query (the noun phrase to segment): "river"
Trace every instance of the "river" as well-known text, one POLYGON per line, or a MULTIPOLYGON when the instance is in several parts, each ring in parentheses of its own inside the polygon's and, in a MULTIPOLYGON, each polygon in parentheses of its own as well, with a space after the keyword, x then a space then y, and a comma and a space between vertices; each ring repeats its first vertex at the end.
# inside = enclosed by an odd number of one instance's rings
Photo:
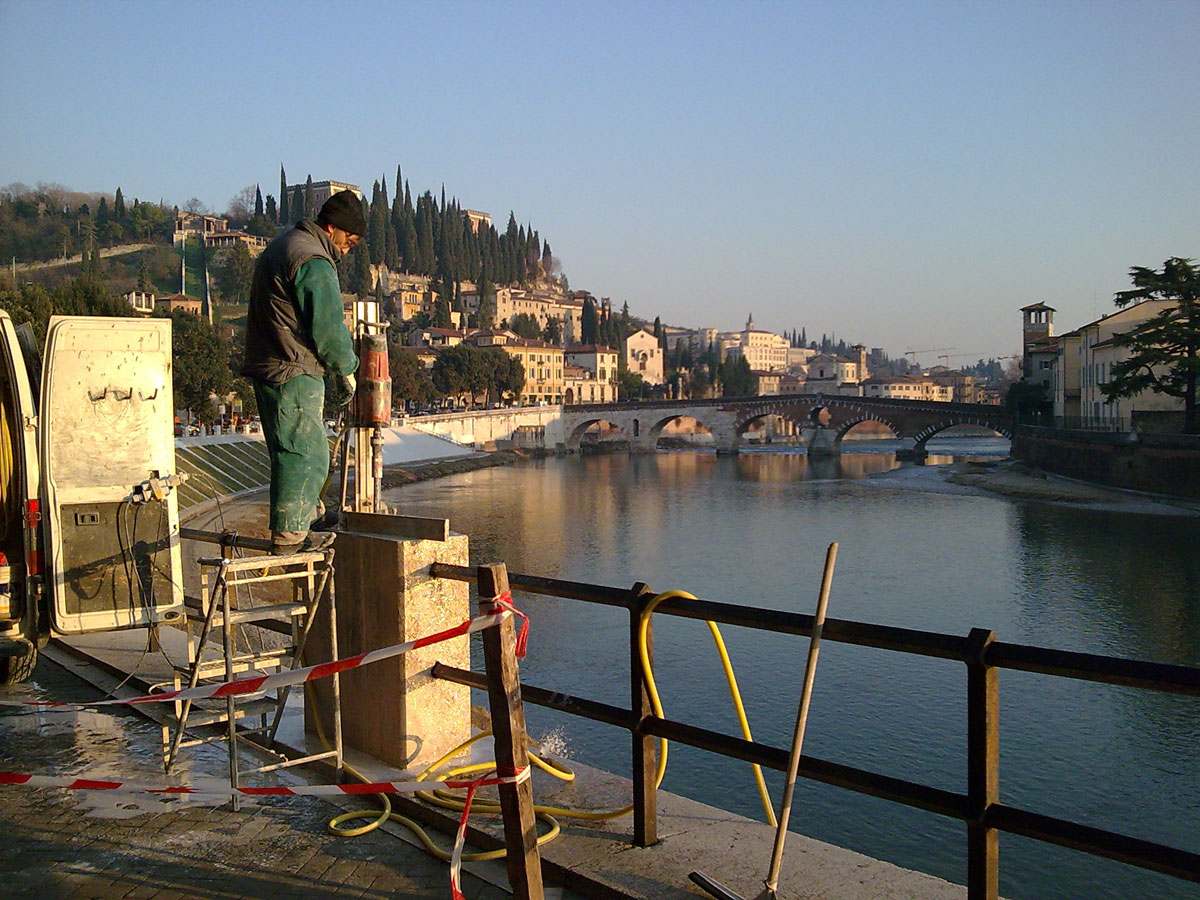
MULTIPOLYGON (((682 589, 706 599, 812 613, 827 543, 840 543, 829 614, 833 617, 962 635, 974 627, 992 628, 1000 640, 1170 663, 1200 665, 1200 518, 1074 507, 932 490, 942 482, 933 469, 880 476, 897 468, 892 441, 850 443, 840 459, 810 460, 801 453, 764 449, 727 458, 693 450, 555 458, 478 471, 395 489, 387 498, 405 514, 447 517, 455 531, 471 535, 471 564, 504 561, 511 571, 625 587, 642 580, 656 590, 682 589)), ((1005 803, 1200 852, 1200 713, 1194 699, 1007 671, 1000 673, 1001 797, 1005 803)), ((954 791, 965 791, 965 669, 954 663, 827 642, 822 648, 805 745, 806 754, 954 791)), ((801 780, 791 822, 794 831, 965 884, 965 827, 943 817, 801 780)), ((521 668, 524 682, 627 706, 628 622, 623 612, 576 601, 517 595, 533 622, 529 656, 521 668)), ((1016 900, 1083 900, 1200 897, 1197 885, 1022 838, 1001 834, 1001 894, 1016 900)), ((711 639, 703 623, 660 616, 655 621, 655 673, 668 717, 734 734, 738 726, 711 639)), ((726 626, 724 633, 756 739, 785 748, 790 740, 808 641, 801 639, 726 626)), ((664 789, 760 819, 763 815, 748 766, 673 744, 664 789)), ((622 730, 530 707, 530 731, 581 762, 629 774, 628 737, 622 730)), ((1004 456, 1008 443, 997 439, 959 439, 931 445, 931 464, 966 456, 1004 456)), ((770 778, 777 803, 781 777, 770 778)))

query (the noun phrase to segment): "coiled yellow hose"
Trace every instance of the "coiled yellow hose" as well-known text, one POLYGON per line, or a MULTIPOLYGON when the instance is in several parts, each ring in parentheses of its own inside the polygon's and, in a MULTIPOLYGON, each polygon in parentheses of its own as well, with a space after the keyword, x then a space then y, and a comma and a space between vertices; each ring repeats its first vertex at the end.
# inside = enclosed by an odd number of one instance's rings
MULTIPOLYGON (((450 861, 450 852, 439 848, 418 823, 393 811, 388 795, 380 793, 381 811, 362 810, 339 815, 328 823, 328 831, 337 836, 352 837, 368 833, 388 821, 395 821, 412 831, 430 853, 444 861, 450 861), (345 828, 344 823, 361 819, 372 820, 361 826, 345 828)), ((694 596, 684 591, 670 590, 658 594, 649 601, 640 616, 638 634, 639 659, 655 716, 663 718, 664 714, 649 658, 647 643, 648 629, 654 609, 663 602, 678 598, 696 600, 694 596)), ((582 810, 535 804, 533 808, 536 816, 549 824, 549 830, 537 838, 538 847, 553 840, 561 830, 557 818, 567 818, 596 821, 618 818, 633 812, 633 804, 614 810, 582 810)), ((707 621, 719 654, 744 738, 751 742, 752 736, 731 662, 716 622, 707 621)), ((417 791, 416 796, 429 803, 443 808, 462 811, 464 799, 449 790, 417 791)), ((421 772, 416 780, 428 780, 445 763, 492 733, 481 732, 452 749, 421 772)), ((543 760, 530 750, 530 763, 553 777, 569 782, 574 780, 575 774, 564 765, 543 760)), ((752 764, 761 801, 769 824, 774 827, 777 823, 760 765, 752 764)), ((494 763, 485 762, 452 768, 438 774, 437 780, 490 771, 495 768, 494 763)), ((666 774, 668 741, 661 738, 654 785, 658 789, 666 774)), ((504 857, 506 850, 500 850, 463 854, 465 861, 491 860, 504 857)), ((475 799, 471 810, 483 813, 498 813, 501 807, 495 801, 475 799)), ((347 772, 366 783, 371 780, 348 764, 343 764, 347 772)), ((328 746, 319 718, 315 717, 318 733, 323 745, 328 746)))

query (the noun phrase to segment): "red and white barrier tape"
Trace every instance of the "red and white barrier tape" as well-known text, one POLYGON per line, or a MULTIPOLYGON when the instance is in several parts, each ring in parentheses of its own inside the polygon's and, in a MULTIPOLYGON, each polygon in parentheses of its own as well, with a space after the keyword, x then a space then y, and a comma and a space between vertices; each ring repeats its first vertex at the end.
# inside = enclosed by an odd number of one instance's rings
MULTIPOLYGON (((510 591, 506 591, 494 598, 481 598, 481 609, 484 603, 493 611, 440 632, 397 645, 322 664, 223 683, 123 699, 113 699, 83 703, 56 701, 0 701, 0 706, 54 708, 61 709, 168 702, 256 694, 277 687, 300 684, 401 655, 413 650, 498 625, 511 613, 523 621, 516 641, 515 654, 518 659, 526 656, 529 618, 514 607, 510 591)), ((259 796, 316 796, 406 793, 439 787, 467 789, 451 862, 452 900, 465 900, 460 888, 461 860, 471 804, 478 787, 505 784, 518 784, 531 778, 528 766, 511 774, 486 776, 473 780, 384 782, 343 785, 312 785, 293 787, 236 787, 224 782, 216 782, 211 787, 195 785, 151 785, 78 778, 63 778, 0 772, 0 784, 30 787, 168 794, 235 794, 259 796)))
POLYGON ((521 619, 521 627, 516 637, 514 655, 519 659, 525 658, 527 650, 528 635, 530 622, 528 616, 521 612, 513 605, 511 592, 507 590, 493 598, 480 598, 480 611, 485 609, 484 604, 490 604, 489 612, 508 612, 521 619))
POLYGON ((460 886, 461 864, 471 803, 479 787, 521 783, 531 777, 531 768, 527 766, 510 774, 502 775, 498 773, 469 781, 463 780, 384 782, 338 785, 320 785, 256 787, 234 787, 225 781, 199 782, 188 785, 145 784, 91 779, 32 775, 0 772, 0 784, 38 788, 185 795, 193 794, 267 796, 322 796, 409 793, 441 787, 467 790, 452 853, 450 873, 453 900, 464 900, 460 886))
POLYGON ((315 680, 404 654, 413 650, 498 625, 507 613, 501 612, 465 621, 449 629, 411 641, 321 664, 260 676, 255 676, 228 682, 145 695, 128 699, 112 699, 88 702, 0 700, 0 707, 82 708, 117 705, 132 705, 248 695, 283 686, 293 685, 315 680))

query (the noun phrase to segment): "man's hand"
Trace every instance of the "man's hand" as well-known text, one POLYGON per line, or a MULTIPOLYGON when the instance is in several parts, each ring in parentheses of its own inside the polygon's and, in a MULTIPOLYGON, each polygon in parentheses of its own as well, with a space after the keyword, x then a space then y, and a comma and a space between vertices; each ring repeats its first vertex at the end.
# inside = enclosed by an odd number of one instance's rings
POLYGON ((356 390, 356 380, 354 374, 336 376, 334 380, 336 391, 333 401, 334 405, 341 407, 345 407, 349 405, 355 396, 356 390))

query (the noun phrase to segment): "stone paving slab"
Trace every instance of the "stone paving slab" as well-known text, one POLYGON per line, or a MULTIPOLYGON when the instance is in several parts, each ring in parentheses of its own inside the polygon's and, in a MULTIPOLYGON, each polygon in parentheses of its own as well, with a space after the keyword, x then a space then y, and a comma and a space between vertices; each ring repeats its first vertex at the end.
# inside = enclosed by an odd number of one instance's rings
MULTIPOLYGON (((445 900, 449 895, 449 865, 382 830, 348 840, 328 834, 325 824, 341 810, 317 797, 255 798, 235 812, 228 806, 189 806, 184 798, 72 791, 0 786, 0 817, 5 838, 0 844, 0 896, 8 900, 295 900, 414 898, 445 900)), ((0 712, 0 770, 36 774, 93 775, 152 781, 160 752, 158 726, 128 712, 0 712)), ((30 684, 0 690, 6 697, 75 699, 99 695, 45 658, 30 684)), ((463 888, 467 900, 501 900, 512 895, 508 890, 465 873, 463 888)), ((223 751, 202 747, 203 765, 221 762, 223 751)), ((550 887, 547 900, 573 898, 550 887)))

